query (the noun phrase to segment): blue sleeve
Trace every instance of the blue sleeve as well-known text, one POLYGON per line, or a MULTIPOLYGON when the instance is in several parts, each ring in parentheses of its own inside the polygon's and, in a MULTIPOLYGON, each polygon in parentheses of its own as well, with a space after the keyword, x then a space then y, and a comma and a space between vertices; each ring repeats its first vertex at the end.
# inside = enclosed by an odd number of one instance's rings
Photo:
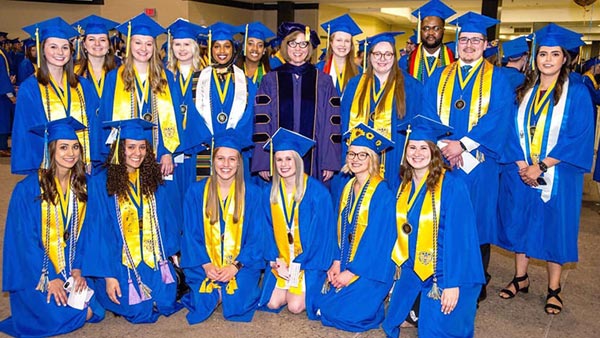
POLYGON ((155 193, 161 231, 165 254, 168 257, 173 255, 179 252, 181 239, 180 228, 177 220, 181 218, 181 214, 177 217, 172 203, 173 197, 167 195, 167 191, 164 185, 161 185, 155 193))
POLYGON ((255 206, 262 205, 260 190, 246 181, 246 193, 244 205, 244 220, 242 236, 242 240, 240 252, 236 259, 245 266, 255 269, 259 269, 264 267, 263 253, 264 245, 264 235, 263 231, 265 227, 265 217, 263 209, 255 206))
POLYGON ((11 172, 14 174, 28 174, 36 172, 42 162, 43 154, 43 139, 33 135, 29 130, 35 126, 46 123, 46 116, 42 104, 37 80, 35 77, 31 77, 21 85, 19 90, 17 103, 15 109, 12 136, 12 145, 11 172))
POLYGON ((27 78, 34 74, 35 69, 34 68, 32 63, 28 59, 24 59, 19 65, 17 75, 17 79, 16 84, 19 85, 24 82, 27 78))
POLYGON ((205 244, 204 221, 204 206, 203 195, 207 180, 205 179, 201 181, 194 183, 188 190, 185 197, 183 214, 184 218, 183 235, 181 241, 181 266, 184 268, 201 268, 203 264, 211 262, 206 249, 205 244))
POLYGON ((275 261, 279 256, 279 252, 276 244, 273 226, 272 216, 271 212, 270 193, 272 183, 263 187, 262 196, 262 200, 263 212, 265 216, 264 229, 264 260, 268 262, 271 261, 275 261))
POLYGON ((0 57, 0 95, 3 95, 9 93, 13 93, 13 86, 10 80, 10 78, 8 72, 9 70, 6 69, 6 63, 2 59, 4 58, 0 57))

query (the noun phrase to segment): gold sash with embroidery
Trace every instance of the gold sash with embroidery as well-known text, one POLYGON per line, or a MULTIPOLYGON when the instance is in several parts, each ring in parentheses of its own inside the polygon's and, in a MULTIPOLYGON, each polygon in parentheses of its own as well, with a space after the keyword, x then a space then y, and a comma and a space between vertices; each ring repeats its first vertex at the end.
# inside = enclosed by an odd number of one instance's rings
MULTIPOLYGON (((176 119, 175 112, 169 86, 166 85, 163 93, 153 93, 151 94, 152 100, 151 104, 152 114, 152 122, 158 125, 162 133, 162 140, 158 140, 158 133, 153 133, 153 147, 157 150, 158 143, 162 141, 166 149, 172 153, 176 150, 180 143, 176 119)), ((125 67, 123 64, 118 70, 116 80, 113 107, 113 113, 112 120, 114 121, 135 118, 142 118, 139 114, 134 91, 127 91, 122 76, 125 67)), ((163 69, 161 76, 166 82, 166 75, 163 69)), ((147 95, 151 93, 146 93, 144 94, 147 95)))
MULTIPOLYGON (((214 224, 210 224, 210 218, 206 215, 205 211, 207 207, 208 193, 212 180, 208 177, 205 187, 203 197, 204 204, 202 212, 203 214, 203 224, 205 236, 205 244, 208 255, 212 264, 218 268, 222 268, 232 264, 234 260, 240 253, 244 220, 244 213, 241 214, 238 223, 234 223, 233 218, 236 198, 242 198, 242 204, 244 196, 235 196, 235 182, 231 185, 226 204, 222 208, 222 217, 225 223, 225 231, 221 234, 221 228, 220 221, 214 224)), ((218 284, 207 277, 202 283, 199 292, 202 293, 210 293, 216 288, 221 288, 218 284)), ((236 278, 234 276, 226 286, 226 290, 227 294, 233 294, 237 288, 236 278)), ((244 204, 241 209, 244 210, 244 204)))
POLYGON ((453 98, 453 92, 457 74, 460 78, 460 83, 461 89, 465 88, 472 78, 475 78, 471 96, 471 101, 469 107, 469 121, 468 132, 477 124, 479 119, 487 113, 491 97, 491 89, 494 66, 485 59, 482 66, 476 65, 474 70, 463 80, 458 65, 458 61, 445 68, 442 72, 438 88, 438 97, 437 102, 438 110, 438 114, 442 123, 449 126, 450 113, 454 105, 453 98))
POLYGON ((85 218, 86 204, 84 201, 80 201, 74 196, 69 184, 66 193, 63 193, 60 183, 56 182, 57 190, 57 201, 54 203, 49 203, 45 200, 41 200, 41 237, 44 248, 57 273, 64 271, 66 267, 66 261, 64 256, 64 252, 67 243, 64 237, 65 230, 67 232, 69 227, 74 225, 69 223, 72 221, 73 200, 77 200, 77 238, 78 238, 85 218), (49 247, 45 246, 47 242, 49 247))
MULTIPOLYGON (((393 86, 383 102, 384 108, 381 114, 375 114, 376 107, 382 103, 377 101, 378 97, 374 99, 377 103, 375 107, 371 107, 372 94, 372 90, 374 87, 374 81, 373 77, 362 75, 359 81, 350 112, 349 130, 360 123, 363 123, 370 126, 369 121, 372 117, 373 123, 373 129, 390 139, 392 138, 392 114, 394 94, 393 94, 395 86, 393 86), (361 96, 362 91, 366 91, 364 102, 365 107, 359 107, 359 101, 357 98, 361 96)), ((381 87, 385 87, 383 83, 381 87)))
MULTIPOLYGON (((434 225, 431 193, 428 190, 425 194, 420 213, 418 225, 411 225, 407 223, 408 217, 408 213, 412 208, 421 190, 427 188, 425 183, 429 174, 429 171, 419 183, 413 194, 412 198, 408 199, 412 188, 412 180, 400 187, 400 193, 397 200, 396 209, 396 222, 398 237, 392 253, 392 259, 399 267, 409 258, 409 233, 413 231, 418 226, 418 230, 414 262, 414 271, 423 281, 433 275, 435 267, 437 254, 437 238, 434 238, 436 230, 434 232, 434 225)), ((435 206, 436 224, 439 228, 442 183, 445 173, 444 169, 435 188, 434 194, 435 198, 435 206)))
POLYGON ((74 88, 67 83, 66 72, 63 72, 62 84, 65 89, 64 93, 61 91, 55 81, 51 78, 49 84, 45 86, 38 82, 38 86, 40 91, 43 106, 46 116, 48 122, 68 117, 69 116, 73 117, 85 126, 85 128, 76 132, 80 143, 84 151, 82 151, 85 164, 91 163, 89 129, 88 121, 83 90, 80 83, 74 88))

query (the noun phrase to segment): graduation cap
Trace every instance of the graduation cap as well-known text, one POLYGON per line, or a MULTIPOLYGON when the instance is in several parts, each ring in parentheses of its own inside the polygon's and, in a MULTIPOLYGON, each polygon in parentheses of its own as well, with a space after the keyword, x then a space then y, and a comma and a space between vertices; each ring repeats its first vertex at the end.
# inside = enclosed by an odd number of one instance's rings
POLYGON ((431 0, 422 6, 411 13, 415 17, 419 20, 421 20, 426 17, 433 16, 441 18, 444 21, 456 13, 455 11, 440 0, 431 0))
POLYGON ((525 36, 523 36, 518 38, 502 43, 502 52, 503 60, 507 60, 513 58, 517 58, 523 55, 529 51, 529 47, 525 36))
POLYGON ((408 121, 397 124, 398 131, 406 136, 406 140, 425 141, 431 141, 435 143, 441 138, 444 137, 449 136, 453 130, 453 128, 431 118, 421 115, 417 115, 408 121))
POLYGON ((281 42, 281 40, 277 37, 274 38, 267 42, 266 46, 271 48, 274 49, 280 46, 281 42))
POLYGON ((249 38, 253 38, 265 41, 270 38, 271 38, 277 35, 266 26, 260 22, 256 21, 251 23, 239 26, 238 29, 243 32, 244 36, 244 55, 246 55, 247 41, 249 38))
POLYGON ((33 127, 30 131, 36 135, 42 137, 44 140, 44 157, 42 163, 42 169, 48 169, 50 164, 49 151, 48 147, 49 143, 58 140, 78 140, 76 132, 86 128, 85 126, 73 117, 66 117, 66 118, 55 120, 33 127))
POLYGON ((236 130, 232 128, 228 128, 221 132, 217 133, 213 136, 213 145, 212 149, 223 147, 231 148, 236 150, 241 153, 243 150, 248 148, 252 146, 252 143, 248 143, 247 138, 236 130))
POLYGON ((300 157, 304 157, 306 154, 316 143, 315 141, 300 134, 284 128, 279 128, 265 144, 264 143, 263 149, 270 152, 270 171, 272 176, 273 171, 274 155, 275 152, 289 150, 297 152, 300 157))
POLYGON ((354 127, 346 132, 343 136, 343 138, 346 142, 347 146, 363 146, 368 148, 376 152, 376 153, 380 153, 388 148, 392 147, 395 143, 368 126, 362 123, 360 123, 354 127))
POLYGON ((555 24, 551 23, 535 32, 534 36, 537 46, 559 46, 564 48, 567 50, 573 50, 585 44, 581 39, 583 35, 555 24))
MULTIPOLYGON (((234 40, 233 36, 241 32, 239 28, 235 26, 225 23, 221 22, 217 22, 212 25, 208 27, 208 45, 211 49, 212 41, 224 40, 228 40, 233 42, 234 40)), ((211 52, 208 53, 209 63, 210 65, 212 62, 212 54, 211 52)))
POLYGON ((208 33, 208 29, 204 27, 191 23, 187 19, 179 18, 167 27, 167 31, 173 39, 183 39, 187 38, 191 39, 196 40, 199 35, 208 33))
POLYGON ((0 37, 8 38, 7 37, 8 33, 6 32, 1 32, 0 30, 0 37))
POLYGON ((321 26, 327 34, 327 38, 326 49, 329 48, 329 41, 331 35, 337 32, 344 32, 350 34, 352 37, 362 33, 364 33, 348 13, 338 17, 324 23, 321 26))
MULTIPOLYGON (((80 34, 60 17, 55 17, 23 28, 21 28, 36 40, 36 47, 38 51, 40 50, 40 43, 48 38, 59 38, 68 40, 72 38, 76 37, 80 34)), ((37 55, 37 66, 40 67, 40 51, 37 55)))
POLYGON ((490 46, 484 50, 483 57, 486 58, 493 56, 493 55, 498 54, 499 50, 498 46, 490 46))
POLYGON ((139 141, 143 140, 147 140, 148 142, 152 142, 149 131, 155 124, 140 118, 136 118, 127 120, 105 121, 103 124, 103 128, 113 128, 116 132, 115 139, 116 145, 111 164, 119 164, 118 155, 119 151, 118 149, 120 140, 126 140, 126 139, 139 141))
POLYGON ((321 61, 325 59, 327 52, 327 48, 321 48, 321 53, 318 59, 320 60, 318 61, 321 61))
POLYGON ((600 57, 598 56, 591 58, 584 63, 584 68, 586 71, 590 69, 592 67, 596 65, 600 64, 600 57))
POLYGON ((470 11, 456 19, 451 22, 451 24, 458 26, 457 34, 464 33, 479 33, 483 35, 483 36, 487 36, 487 28, 488 28, 500 23, 500 21, 496 19, 470 11))
POLYGON ((388 42, 392 45, 392 49, 396 50, 395 49, 395 37, 399 35, 404 34, 404 32, 397 31, 395 32, 386 32, 375 35, 366 39, 365 44, 365 53, 363 59, 363 73, 365 73, 367 68, 367 64, 366 63, 368 51, 375 45, 381 42, 388 42))
POLYGON ((13 44, 19 43, 20 41, 20 39, 18 38, 14 38, 16 39, 10 39, 7 41, 13 44))
POLYGON ((417 39, 418 34, 417 30, 413 30, 413 35, 409 37, 407 41, 409 41, 415 45, 419 43, 418 37, 417 39))
POLYGON ((366 39, 361 40, 357 41, 357 51, 360 52, 365 52, 365 45, 366 39))
POLYGON ((29 48, 35 46, 35 40, 30 38, 26 38, 28 39, 23 40, 23 44, 25 48, 29 48))
POLYGON ((281 42, 286 37, 292 33, 297 31, 305 34, 305 39, 310 42, 313 48, 315 48, 320 44, 320 40, 317 34, 314 30, 311 30, 309 26, 300 23, 292 22, 282 22, 278 29, 277 36, 281 42))
POLYGON ((108 35, 109 31, 119 25, 119 23, 96 15, 91 15, 87 17, 73 23, 72 27, 78 30, 79 33, 84 35, 91 34, 104 34, 108 35))
POLYGON ((136 35, 140 35, 149 36, 155 38, 159 35, 165 33, 165 29, 161 26, 155 21, 144 13, 141 13, 135 17, 123 23, 116 27, 119 32, 127 36, 126 41, 126 56, 130 55, 129 54, 130 46, 130 42, 131 36, 136 35))

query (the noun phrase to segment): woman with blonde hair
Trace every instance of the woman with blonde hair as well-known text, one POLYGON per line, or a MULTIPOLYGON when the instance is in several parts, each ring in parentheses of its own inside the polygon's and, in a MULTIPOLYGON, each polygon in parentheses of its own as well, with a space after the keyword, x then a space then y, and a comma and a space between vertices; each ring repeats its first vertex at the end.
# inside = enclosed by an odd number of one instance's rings
POLYGON ((321 296, 321 286, 333 259, 335 240, 333 209, 329 192, 320 182, 304 173, 302 156, 314 145, 315 141, 281 127, 266 145, 267 150, 272 151, 274 165, 273 179, 270 187, 263 190, 263 200, 267 217, 265 260, 270 263, 264 279, 262 296, 259 305, 263 310, 279 312, 287 303, 288 310, 295 314, 306 310, 309 319, 317 319, 318 302, 321 296))
POLYGON ((244 177, 242 150, 247 147, 242 136, 230 129, 214 136, 212 160, 212 172, 211 176, 193 184, 188 190, 184 204, 184 227, 181 250, 181 266, 184 270, 187 282, 191 289, 182 299, 182 303, 189 311, 186 317, 189 324, 197 324, 209 318, 220 303, 223 307, 223 314, 226 320, 247 322, 251 321, 257 306, 260 292, 259 281, 262 269, 264 216, 261 207, 261 192, 244 177))

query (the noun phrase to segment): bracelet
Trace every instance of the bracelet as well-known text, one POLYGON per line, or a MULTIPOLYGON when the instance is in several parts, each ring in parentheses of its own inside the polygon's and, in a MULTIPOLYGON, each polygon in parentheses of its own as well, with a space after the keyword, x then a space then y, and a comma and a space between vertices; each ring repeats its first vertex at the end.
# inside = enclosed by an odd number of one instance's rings
POLYGON ((239 262, 237 262, 233 264, 239 272, 242 269, 243 265, 242 263, 238 261, 239 262))
POLYGON ((546 173, 548 169, 548 166, 542 161, 541 160, 538 164, 539 167, 542 172, 546 173))

